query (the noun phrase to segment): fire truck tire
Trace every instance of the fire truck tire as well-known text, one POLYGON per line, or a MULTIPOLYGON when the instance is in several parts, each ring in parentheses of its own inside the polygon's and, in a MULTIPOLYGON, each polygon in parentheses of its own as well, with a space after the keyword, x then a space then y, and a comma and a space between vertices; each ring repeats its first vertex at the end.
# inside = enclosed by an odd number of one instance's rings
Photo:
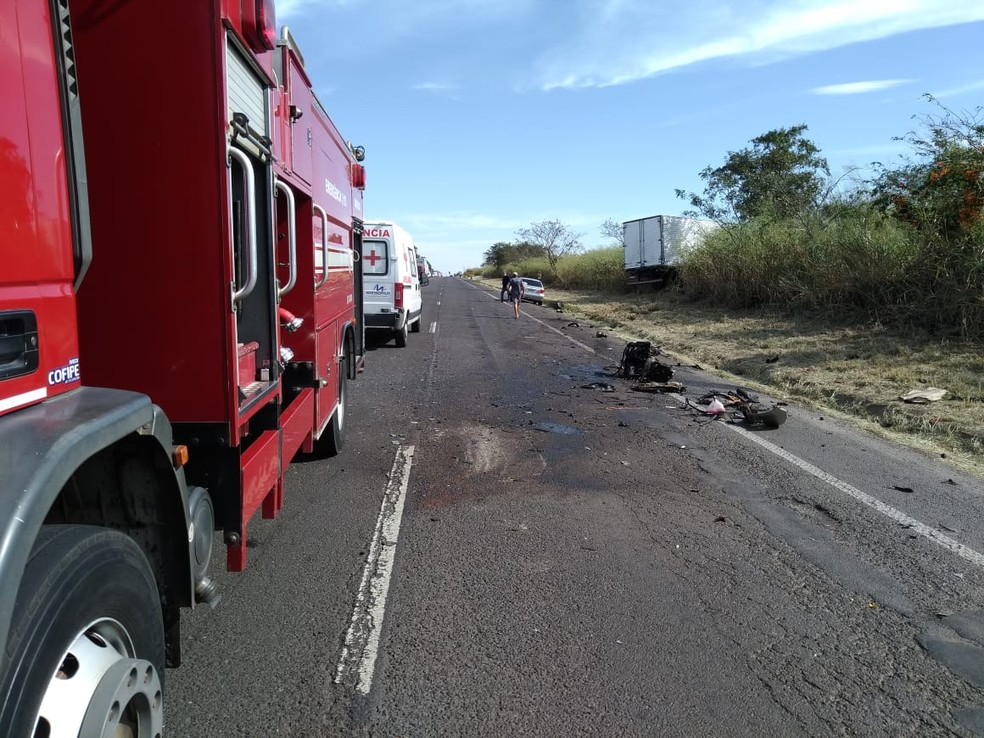
POLYGON ((403 348, 407 347, 408 337, 408 325, 405 321, 401 328, 397 330, 395 340, 396 347, 403 348))
POLYGON ((350 359, 347 349, 338 367, 339 382, 338 393, 338 404, 332 417, 315 446, 315 453, 319 456, 335 456, 340 453, 344 445, 347 428, 347 383, 348 367, 350 359))
POLYGON ((134 541, 120 532, 93 526, 61 525, 45 527, 32 550, 17 597, 7 648, 10 660, 0 688, 0 736, 58 735, 129 735, 138 738, 157 738, 163 731, 164 630, 157 585, 147 557, 134 541))

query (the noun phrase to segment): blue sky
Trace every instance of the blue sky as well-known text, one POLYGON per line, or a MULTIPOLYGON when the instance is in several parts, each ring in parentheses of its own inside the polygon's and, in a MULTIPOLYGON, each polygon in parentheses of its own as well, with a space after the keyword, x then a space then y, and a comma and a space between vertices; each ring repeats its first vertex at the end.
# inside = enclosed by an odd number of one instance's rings
POLYGON ((345 138, 367 149, 366 218, 394 220, 408 230, 435 268, 450 273, 481 264, 483 252, 496 241, 514 241, 518 229, 540 220, 557 219, 582 234, 585 248, 607 245, 598 228, 607 219, 621 221, 659 214, 679 214, 686 207, 673 190, 703 190, 698 171, 722 161, 764 131, 805 123, 835 176, 873 161, 892 163, 911 149, 893 139, 921 126, 912 116, 938 112, 920 97, 929 92, 954 111, 972 111, 984 102, 984 0, 278 0, 278 23, 291 27, 319 97, 345 138))

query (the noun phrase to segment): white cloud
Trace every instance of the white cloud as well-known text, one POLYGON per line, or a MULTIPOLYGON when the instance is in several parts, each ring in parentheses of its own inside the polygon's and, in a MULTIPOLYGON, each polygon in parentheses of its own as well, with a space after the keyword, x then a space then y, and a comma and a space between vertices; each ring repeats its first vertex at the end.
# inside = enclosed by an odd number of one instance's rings
POLYGON ((509 235, 503 235, 503 240, 508 240, 516 229, 529 224, 526 222, 484 214, 464 211, 443 213, 421 213, 410 215, 405 218, 407 228, 416 235, 418 231, 436 235, 452 237, 463 232, 476 231, 502 231, 509 235))
POLYGON ((418 84, 411 85, 411 90, 428 92, 437 96, 445 97, 454 100, 458 100, 459 98, 456 93, 458 89, 457 85, 433 82, 427 82, 418 84))
POLYGON ((984 3, 943 0, 805 0, 794 4, 779 0, 669 0, 656 5, 648 0, 607 0, 603 2, 581 2, 580 28, 567 43, 545 53, 539 61, 539 82, 542 89, 600 87, 625 84, 707 60, 739 56, 790 56, 883 38, 905 32, 984 20, 984 3))
POLYGON ((958 96, 984 89, 984 80, 943 90, 933 93, 933 96, 940 99, 958 96))
POLYGON ((275 7, 278 22, 295 17, 310 9, 333 9, 350 5, 359 0, 315 0, 277 0, 275 7))
POLYGON ((821 95, 846 95, 861 94, 878 91, 913 82, 913 80, 905 79, 896 79, 892 80, 880 80, 862 81, 829 85, 819 87, 811 89, 810 92, 821 95))
POLYGON ((480 24, 491 19, 515 17, 534 5, 538 0, 416 0, 412 3, 405 0, 277 0, 276 7, 278 18, 296 16, 308 11, 328 12, 340 9, 353 9, 366 24, 360 31, 375 42, 379 37, 417 32, 421 30, 432 31, 437 27, 453 25, 480 24))

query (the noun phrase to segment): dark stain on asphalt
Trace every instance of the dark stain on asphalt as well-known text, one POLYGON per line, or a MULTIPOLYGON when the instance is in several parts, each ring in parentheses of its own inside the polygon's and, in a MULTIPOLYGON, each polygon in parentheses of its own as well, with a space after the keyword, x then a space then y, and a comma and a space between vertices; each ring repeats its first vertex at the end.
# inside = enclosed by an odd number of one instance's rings
POLYGON ((536 422, 531 427, 535 430, 563 435, 576 435, 581 433, 580 430, 571 426, 550 422, 536 422))

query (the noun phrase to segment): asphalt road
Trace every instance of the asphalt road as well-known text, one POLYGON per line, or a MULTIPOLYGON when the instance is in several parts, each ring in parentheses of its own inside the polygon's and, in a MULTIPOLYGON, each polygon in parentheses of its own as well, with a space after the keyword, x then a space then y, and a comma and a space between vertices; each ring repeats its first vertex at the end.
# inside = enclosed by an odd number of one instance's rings
POLYGON ((634 392, 627 381, 610 376, 625 344, 548 307, 526 306, 520 321, 494 296, 458 279, 442 278, 426 287, 423 327, 404 350, 378 343, 368 354, 366 370, 350 387, 349 435, 344 453, 332 460, 304 460, 290 467, 285 509, 276 521, 253 520, 246 573, 217 575, 224 597, 217 610, 197 609, 183 621, 183 667, 167 672, 167 736, 813 736, 984 735, 984 484, 933 459, 868 437, 812 412, 790 406, 788 422, 776 430, 750 431, 700 415, 683 404, 725 384, 694 368, 675 368, 687 391, 679 396, 634 392))

